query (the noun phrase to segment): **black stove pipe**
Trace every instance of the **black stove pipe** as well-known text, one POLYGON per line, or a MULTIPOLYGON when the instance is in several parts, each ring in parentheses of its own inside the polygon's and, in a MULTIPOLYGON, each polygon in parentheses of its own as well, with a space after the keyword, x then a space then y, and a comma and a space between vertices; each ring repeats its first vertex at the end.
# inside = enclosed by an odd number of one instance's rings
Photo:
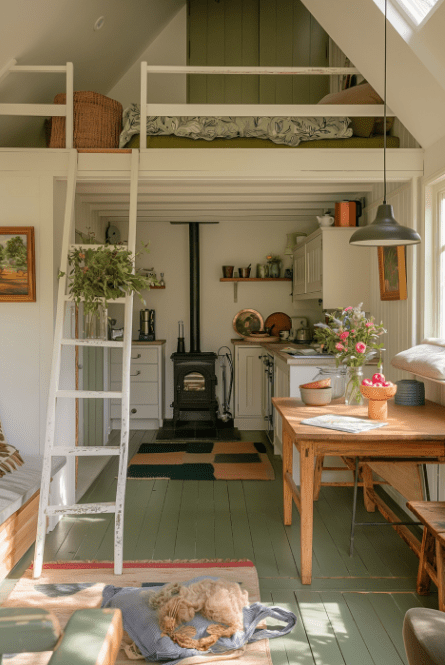
POLYGON ((190 352, 200 352, 200 272, 199 268, 200 264, 199 251, 199 222, 189 222, 189 242, 190 264, 190 352))

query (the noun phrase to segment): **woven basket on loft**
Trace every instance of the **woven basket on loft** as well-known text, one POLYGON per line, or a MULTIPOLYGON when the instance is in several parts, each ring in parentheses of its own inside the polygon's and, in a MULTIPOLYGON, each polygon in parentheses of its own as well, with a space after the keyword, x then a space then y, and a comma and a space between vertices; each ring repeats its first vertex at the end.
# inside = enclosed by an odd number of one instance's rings
MULTIPOLYGON (((120 103, 96 92, 86 91, 76 91, 74 97, 73 122, 74 126, 73 147, 81 149, 98 148, 119 148, 119 137, 122 127, 122 117, 123 109, 120 103)), ((54 117, 50 119, 48 148, 64 148, 66 144, 65 127, 65 117, 54 117)), ((59 93, 54 99, 54 104, 66 104, 66 93, 59 93)))

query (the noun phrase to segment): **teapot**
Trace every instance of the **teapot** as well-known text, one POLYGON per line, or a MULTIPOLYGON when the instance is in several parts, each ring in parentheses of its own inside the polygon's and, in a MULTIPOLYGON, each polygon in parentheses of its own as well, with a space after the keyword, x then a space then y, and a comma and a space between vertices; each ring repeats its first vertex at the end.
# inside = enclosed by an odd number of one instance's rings
POLYGON ((331 226, 334 222, 334 217, 328 214, 326 214, 322 216, 317 216, 317 220, 319 224, 320 227, 324 227, 331 226))

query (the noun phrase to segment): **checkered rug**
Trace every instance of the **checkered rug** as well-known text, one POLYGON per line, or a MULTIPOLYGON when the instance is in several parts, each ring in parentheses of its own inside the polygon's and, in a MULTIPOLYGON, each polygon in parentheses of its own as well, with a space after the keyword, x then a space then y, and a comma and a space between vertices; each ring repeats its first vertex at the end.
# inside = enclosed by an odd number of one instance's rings
POLYGON ((239 441, 231 442, 213 442, 192 441, 181 443, 144 443, 129 462, 127 478, 144 479, 204 480, 273 480, 275 476, 264 445, 260 443, 239 441))

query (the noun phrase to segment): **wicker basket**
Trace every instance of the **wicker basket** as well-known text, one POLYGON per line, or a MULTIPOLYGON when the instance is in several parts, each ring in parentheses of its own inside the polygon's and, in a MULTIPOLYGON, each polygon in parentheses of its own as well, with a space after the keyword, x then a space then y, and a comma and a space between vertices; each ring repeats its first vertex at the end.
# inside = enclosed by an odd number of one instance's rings
MULTIPOLYGON (((118 148, 122 122, 123 107, 120 103, 101 94, 89 91, 74 92, 74 127, 73 148, 118 148)), ((49 148, 62 148, 66 147, 65 122, 65 117, 55 117, 51 118, 51 127, 49 143, 49 148)), ((66 93, 59 93, 54 99, 54 104, 66 104, 66 93)))

